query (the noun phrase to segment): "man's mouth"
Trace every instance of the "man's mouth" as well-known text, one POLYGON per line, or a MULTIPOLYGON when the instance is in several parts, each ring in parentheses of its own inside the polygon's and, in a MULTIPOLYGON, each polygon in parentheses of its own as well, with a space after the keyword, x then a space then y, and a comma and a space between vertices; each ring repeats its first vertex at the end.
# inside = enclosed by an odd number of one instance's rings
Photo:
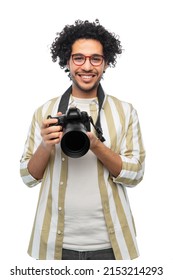
POLYGON ((97 74, 92 73, 88 74, 84 73, 85 74, 81 73, 76 74, 84 81, 89 81, 93 79, 96 75, 97 74))

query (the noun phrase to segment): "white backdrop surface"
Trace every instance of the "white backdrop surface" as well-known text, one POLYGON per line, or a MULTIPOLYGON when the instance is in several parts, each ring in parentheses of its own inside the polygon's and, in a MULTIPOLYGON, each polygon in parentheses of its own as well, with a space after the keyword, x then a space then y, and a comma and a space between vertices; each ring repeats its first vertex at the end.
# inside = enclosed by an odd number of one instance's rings
POLYGON ((173 44, 172 31, 173 22, 171 1, 167 0, 143 0, 88 1, 24 0, 7 0, 0 3, 0 64, 1 78, 0 89, 1 95, 0 99, 1 133, 0 141, 1 153, 1 188, 0 192, 1 238, 1 256, 4 262, 2 273, 6 280, 11 278, 9 270, 15 266, 26 267, 41 263, 33 260, 26 253, 34 217, 39 191, 39 186, 33 189, 27 188, 21 180, 19 173, 19 163, 31 118, 35 109, 49 99, 64 91, 70 84, 68 77, 57 63, 51 62, 50 47, 57 33, 67 24, 73 24, 76 19, 89 20, 94 21, 97 17, 103 26, 119 35, 124 50, 122 54, 117 60, 116 68, 107 70, 102 84, 106 92, 131 103, 137 109, 141 125, 143 137, 147 155, 146 160, 146 169, 144 179, 136 188, 128 190, 132 209, 136 223, 140 253, 140 259, 123 263, 130 265, 163 266, 170 267, 173 260, 173 202, 173 186, 172 182, 173 168, 172 160, 173 156, 172 93, 173 44))

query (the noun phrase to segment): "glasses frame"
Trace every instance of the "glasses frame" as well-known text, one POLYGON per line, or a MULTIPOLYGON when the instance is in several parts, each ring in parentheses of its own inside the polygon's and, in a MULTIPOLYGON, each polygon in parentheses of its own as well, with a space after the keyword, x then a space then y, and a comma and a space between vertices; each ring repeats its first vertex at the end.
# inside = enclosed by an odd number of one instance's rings
POLYGON ((81 66, 85 64, 87 58, 89 58, 90 64, 95 67, 96 67, 100 66, 103 62, 105 57, 102 55, 98 54, 94 54, 90 56, 84 56, 86 55, 79 53, 75 53, 77 54, 73 54, 71 55, 73 63, 77 66, 81 66), (84 62, 82 64, 78 64, 74 62, 74 56, 76 56, 77 55, 85 57, 84 58, 84 62), (92 58, 96 56, 97 57, 101 57, 102 59, 101 63, 97 65, 94 65, 91 61, 92 58))

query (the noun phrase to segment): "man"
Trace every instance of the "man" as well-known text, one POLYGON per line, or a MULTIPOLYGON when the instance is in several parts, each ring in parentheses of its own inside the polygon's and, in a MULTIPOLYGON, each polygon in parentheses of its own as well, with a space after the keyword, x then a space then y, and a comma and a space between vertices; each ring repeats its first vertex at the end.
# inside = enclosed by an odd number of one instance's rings
POLYGON ((101 86, 100 82, 107 67, 115 66, 117 55, 122 52, 120 41, 114 34, 107 31, 97 20, 93 23, 79 20, 73 25, 67 25, 57 36, 51 47, 52 58, 54 62, 59 58, 59 64, 69 74, 72 84, 65 94, 49 101, 35 111, 21 161, 21 176, 26 185, 33 187, 42 181, 38 205, 28 251, 29 255, 37 259, 94 259, 98 260, 105 259, 132 259, 138 257, 138 250, 135 235, 135 227, 127 195, 126 188, 136 186, 143 179, 145 152, 143 146, 137 113, 131 104, 123 102, 112 96, 105 94, 101 86), (75 157, 67 156, 61 148, 65 130, 60 122, 60 116, 67 117, 66 112, 70 108, 76 108, 92 117, 95 127, 91 126, 91 131, 86 130, 87 139, 89 139, 89 149, 83 156, 75 157), (48 114, 53 117, 48 118, 48 114))

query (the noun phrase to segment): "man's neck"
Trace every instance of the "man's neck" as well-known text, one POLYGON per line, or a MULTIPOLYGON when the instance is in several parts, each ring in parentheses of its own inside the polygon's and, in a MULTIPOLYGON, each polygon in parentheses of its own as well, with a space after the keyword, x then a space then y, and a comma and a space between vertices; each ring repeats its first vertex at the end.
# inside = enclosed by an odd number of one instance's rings
POLYGON ((97 97, 97 88, 92 89, 89 91, 87 91, 77 88, 73 83, 72 88, 72 96, 79 98, 87 99, 97 97))

